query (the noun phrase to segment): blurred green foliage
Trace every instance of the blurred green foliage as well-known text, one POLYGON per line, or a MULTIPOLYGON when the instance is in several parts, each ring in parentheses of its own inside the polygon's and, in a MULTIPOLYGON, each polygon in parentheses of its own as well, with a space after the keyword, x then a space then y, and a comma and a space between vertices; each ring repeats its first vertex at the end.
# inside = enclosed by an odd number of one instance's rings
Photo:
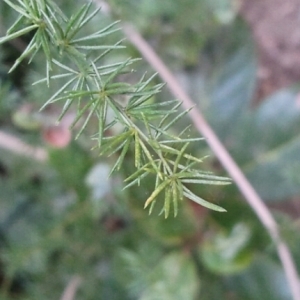
MULTIPOLYGON (((134 156, 131 149, 126 156, 122 172, 107 179, 108 167, 114 163, 116 158, 100 159, 95 151, 90 151, 92 144, 88 137, 96 123, 92 121, 84 134, 65 148, 55 148, 48 143, 43 133, 53 115, 60 110, 57 103, 41 119, 41 127, 24 127, 13 119, 14 114, 25 104, 29 103, 34 107, 28 114, 38 110, 50 92, 38 86, 32 87, 28 85, 44 73, 43 57, 38 58, 29 69, 24 61, 15 72, 22 78, 6 74, 14 59, 16 44, 1 47, 0 128, 35 146, 46 147, 49 157, 47 161, 41 163, 0 148, 0 300, 23 299, 59 299, 72 278, 79 275, 82 280, 75 299, 116 299, 165 300, 169 299, 206 300, 257 300, 289 300, 291 295, 274 246, 250 208, 243 202, 236 187, 197 186, 192 189, 226 208, 228 212, 222 214, 208 211, 187 201, 181 203, 178 216, 165 219, 155 214, 150 216, 142 207, 151 190, 152 179, 146 184, 123 191, 123 179, 130 175, 134 156)), ((256 57, 249 29, 236 14, 236 8, 231 1, 184 0, 176 1, 128 1, 110 0, 113 10, 119 18, 131 21, 143 34, 171 67, 185 88, 189 92, 212 126, 259 193, 268 204, 288 206, 290 198, 300 196, 300 137, 299 133, 300 113, 297 87, 286 89, 271 96, 254 108, 252 104, 256 83, 256 57)), ((300 271, 299 234, 299 219, 293 219, 287 214, 280 211, 276 214, 283 236, 290 246, 300 271)), ((223 176, 222 170, 204 142, 191 150, 195 156, 209 155, 203 166, 223 176)), ((0 4, 1 36, 14 18, 2 0, 0 4)), ((158 102, 170 98, 167 89, 153 100, 158 102)), ((71 1, 58 1, 66 13, 70 8, 71 1)), ((139 74, 149 67, 144 63, 134 65, 139 74)), ((122 55, 138 56, 137 52, 130 46, 122 55)), ((107 17, 100 15, 99 24, 112 21, 107 17)), ((98 26, 96 20, 91 26, 98 26)), ((26 44, 26 38, 19 41, 26 44)), ((179 122, 177 132, 181 131, 179 122)))

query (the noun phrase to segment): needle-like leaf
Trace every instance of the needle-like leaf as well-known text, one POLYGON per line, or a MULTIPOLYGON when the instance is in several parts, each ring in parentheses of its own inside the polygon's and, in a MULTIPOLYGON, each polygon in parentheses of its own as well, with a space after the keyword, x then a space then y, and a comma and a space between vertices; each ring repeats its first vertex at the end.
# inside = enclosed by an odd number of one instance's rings
POLYGON ((139 184, 149 175, 155 178, 153 191, 145 202, 144 208, 149 207, 150 214, 162 196, 161 212, 167 219, 172 208, 176 217, 178 211, 178 203, 185 197, 208 208, 219 211, 226 210, 195 195, 186 185, 196 184, 215 185, 225 185, 231 183, 228 178, 200 170, 196 167, 204 160, 188 152, 189 145, 202 140, 202 138, 190 136, 189 125, 178 132, 169 129, 187 115, 190 109, 178 113, 181 103, 176 100, 166 101, 156 101, 164 85, 163 83, 154 84, 155 73, 147 79, 145 73, 135 84, 126 79, 122 81, 123 75, 132 72, 131 66, 137 59, 130 58, 112 62, 109 53, 125 48, 121 40, 109 44, 104 37, 110 37, 120 29, 115 26, 118 22, 112 23, 89 33, 81 30, 98 14, 99 9, 94 9, 92 2, 85 4, 69 18, 64 14, 53 0, 4 0, 18 15, 15 21, 7 31, 6 35, 0 38, 0 44, 29 33, 34 32, 27 46, 11 68, 11 72, 27 57, 31 63, 38 52, 42 52, 46 62, 46 77, 33 83, 46 83, 48 87, 53 80, 62 81, 60 86, 41 108, 42 109, 51 104, 59 105, 62 101, 62 108, 58 121, 62 119, 72 106, 76 112, 76 116, 71 125, 73 128, 80 120, 80 126, 76 138, 81 136, 93 117, 98 119, 97 133, 92 136, 100 155, 117 156, 110 173, 120 170, 125 159, 133 157, 135 170, 125 180, 125 189, 139 184))
POLYGON ((146 201, 144 207, 144 208, 148 208, 147 207, 163 190, 168 186, 166 185, 169 185, 171 181, 170 180, 166 180, 164 181, 154 190, 150 196, 146 201))
POLYGON ((217 211, 221 212, 225 212, 227 211, 223 208, 219 206, 209 202, 201 198, 193 193, 187 188, 184 185, 183 188, 183 195, 189 199, 207 208, 217 211))

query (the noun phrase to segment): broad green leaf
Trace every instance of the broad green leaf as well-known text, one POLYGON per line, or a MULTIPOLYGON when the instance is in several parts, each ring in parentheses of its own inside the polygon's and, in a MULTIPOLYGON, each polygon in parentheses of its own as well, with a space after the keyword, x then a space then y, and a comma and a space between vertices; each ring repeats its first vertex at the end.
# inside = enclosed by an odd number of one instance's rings
POLYGON ((86 185, 90 188, 92 194, 91 199, 93 210, 94 215, 98 218, 103 216, 108 211, 109 207, 109 202, 105 201, 105 197, 112 191, 112 182, 109 178, 110 166, 104 163, 98 163, 97 165, 93 166, 86 176, 85 181, 86 185))
POLYGON ((279 92, 267 99, 254 113, 248 124, 247 133, 244 138, 241 137, 239 148, 234 151, 235 153, 243 150, 246 163, 243 168, 247 176, 261 196, 267 201, 282 200, 292 196, 298 195, 300 191, 300 137, 299 133, 300 123, 300 108, 298 102, 298 91, 295 89, 287 89, 279 92))
POLYGON ((218 274, 232 274, 240 271, 248 267, 251 261, 252 256, 252 252, 246 250, 249 244, 251 236, 250 228, 245 224, 241 223, 237 223, 232 229, 229 233, 217 233, 213 235, 206 239, 201 247, 201 256, 203 264, 211 271, 218 274))
POLYGON ((253 264, 246 270, 242 273, 238 275, 231 277, 227 279, 227 284, 228 288, 233 295, 235 295, 236 299, 251 300, 263 299, 270 300, 291 300, 292 298, 290 293, 290 289, 286 281, 285 273, 279 265, 266 256, 257 257, 257 258, 253 264))
POLYGON ((236 1, 226 0, 218 0, 216 1, 207 1, 210 5, 213 11, 215 18, 222 24, 227 24, 227 25, 234 21, 238 13, 240 2, 236 1))
POLYGON ((253 46, 248 42, 244 46, 237 50, 225 64, 221 65, 212 88, 212 92, 208 110, 208 117, 212 125, 222 140, 225 140, 231 133, 231 132, 238 124, 242 120, 244 115, 249 107, 255 91, 256 71, 256 63, 253 46))
POLYGON ((147 287, 150 284, 151 274, 153 271, 153 267, 159 262, 162 257, 162 250, 153 240, 145 239, 145 237, 140 237, 135 243, 136 247, 133 249, 125 249, 121 247, 117 250, 116 256, 114 257, 115 275, 118 281, 125 287, 132 299, 138 299, 139 297, 147 287), (149 248, 151 250, 149 253, 149 248))
POLYGON ((160 261, 158 261, 157 266, 153 270, 151 276, 151 282, 144 291, 139 299, 140 300, 194 300, 200 288, 200 283, 198 279, 195 267, 190 257, 183 253, 171 253, 166 256, 160 261))
POLYGON ((87 173, 91 166, 91 158, 87 156, 87 152, 75 143, 73 143, 66 148, 62 149, 49 149, 49 160, 52 166, 55 170, 62 183, 67 187, 72 188, 76 191, 79 198, 86 198, 87 193, 87 189, 84 183, 84 179, 87 173))
POLYGON ((234 130, 239 126, 248 110, 255 91, 256 75, 257 72, 255 51, 249 30, 244 23, 239 21, 235 25, 223 38, 224 44, 221 49, 215 49, 219 56, 207 57, 212 61, 207 68, 207 63, 187 73, 181 73, 181 80, 197 103, 207 119, 222 141, 234 138, 234 130), (236 43, 238 38, 241 43, 236 43))
POLYGON ((267 201, 285 200, 289 197, 299 195, 300 191, 300 135, 295 140, 281 147, 279 147, 269 152, 262 155, 261 159, 258 158, 252 166, 246 169, 246 174, 255 188, 263 198, 267 201))

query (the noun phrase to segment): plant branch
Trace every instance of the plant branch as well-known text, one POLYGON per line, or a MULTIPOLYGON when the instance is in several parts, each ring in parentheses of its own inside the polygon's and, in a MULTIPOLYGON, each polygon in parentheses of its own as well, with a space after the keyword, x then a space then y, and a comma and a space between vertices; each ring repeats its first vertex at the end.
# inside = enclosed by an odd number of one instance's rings
MULTIPOLYGON (((266 229, 276 245, 278 254, 286 274, 294 300, 300 300, 300 283, 294 261, 287 246, 281 237, 276 222, 268 208, 249 182, 239 167, 228 152, 204 118, 199 109, 195 107, 189 113, 190 118, 199 132, 205 137, 208 144, 214 153, 233 180, 248 203, 252 208, 266 229)), ((195 105, 191 99, 181 87, 179 82, 163 62, 149 45, 137 31, 130 24, 123 23, 123 30, 129 40, 139 51, 148 62, 158 73, 164 82, 166 82, 168 87, 174 96, 183 102, 183 106, 186 110, 195 105)), ((99 1, 95 0, 96 4, 99 1)))
MULTIPOLYGON (((14 4, 9 0, 4 0, 11 8, 19 13, 19 17, 0 39, 0 45, 34 30, 35 32, 30 42, 11 68, 9 72, 13 71, 26 57, 33 59, 39 50, 44 54, 46 65, 46 77, 36 83, 45 83, 50 87, 50 81, 64 77, 68 80, 46 101, 42 108, 52 103, 65 101, 59 120, 66 115, 71 106, 77 104, 76 118, 71 126, 73 128, 79 120, 84 120, 80 130, 76 137, 77 139, 95 114, 99 121, 98 132, 93 136, 100 148, 100 153, 110 155, 122 149, 121 153, 111 171, 120 169, 130 144, 134 143, 135 161, 135 166, 138 170, 137 177, 132 181, 138 183, 150 171, 155 173, 160 184, 155 186, 155 190, 147 203, 155 199, 160 192, 165 190, 165 198, 164 205, 165 217, 169 216, 170 198, 172 187, 175 183, 181 190, 185 185, 184 180, 191 180, 197 172, 199 179, 203 173, 198 169, 186 169, 184 177, 177 175, 176 167, 172 170, 164 156, 177 157, 179 164, 179 159, 183 159, 187 165, 192 160, 201 163, 202 161, 183 152, 189 143, 200 139, 182 139, 178 137, 173 137, 167 131, 170 127, 188 112, 188 110, 173 117, 180 105, 177 104, 170 109, 165 108, 175 101, 166 101, 160 104, 154 103, 149 103, 149 99, 161 91, 162 84, 152 85, 153 76, 146 80, 144 75, 138 83, 118 82, 118 75, 132 72, 127 68, 135 61, 129 58, 122 62, 111 64, 99 60, 105 56, 111 51, 124 48, 119 41, 112 45, 105 45, 101 38, 117 31, 113 27, 115 22, 96 32, 82 36, 82 28, 96 15, 100 8, 95 10, 89 14, 92 2, 85 4, 74 14, 68 19, 53 1, 49 0, 47 2, 32 0, 24 5, 21 0, 14 4), (106 138, 104 133, 116 123, 122 124, 123 132, 106 138), (114 120, 106 126, 108 108, 114 113, 114 120), (75 70, 63 62, 63 58, 71 60, 75 70), (125 95, 129 96, 128 104, 118 102, 125 95), (157 128, 151 121, 161 119, 157 128), (174 142, 174 146, 165 146, 164 142, 174 142), (167 137, 167 141, 159 139, 161 135, 167 137), (145 134, 137 126, 147 129, 145 134), (150 162, 150 169, 144 169, 150 162), (104 52, 99 55, 99 50, 104 52)), ((191 192, 185 191, 185 197, 209 208, 223 211, 225 210, 202 199, 191 192)), ((219 178, 212 175, 209 181, 200 181, 204 184, 220 184, 219 178)), ((176 215, 179 198, 173 198, 174 207, 176 215)), ((223 178, 229 183, 229 178, 223 178)))

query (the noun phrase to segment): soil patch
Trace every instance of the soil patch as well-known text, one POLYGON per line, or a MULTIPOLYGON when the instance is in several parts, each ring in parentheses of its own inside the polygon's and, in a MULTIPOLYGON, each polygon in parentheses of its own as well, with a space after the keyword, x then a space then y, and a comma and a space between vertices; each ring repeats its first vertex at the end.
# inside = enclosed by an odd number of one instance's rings
POLYGON ((283 88, 300 81, 300 0, 241 0, 241 6, 240 13, 249 25, 252 31, 257 47, 259 62, 258 75, 258 87, 256 101, 258 101, 279 89, 283 88))

